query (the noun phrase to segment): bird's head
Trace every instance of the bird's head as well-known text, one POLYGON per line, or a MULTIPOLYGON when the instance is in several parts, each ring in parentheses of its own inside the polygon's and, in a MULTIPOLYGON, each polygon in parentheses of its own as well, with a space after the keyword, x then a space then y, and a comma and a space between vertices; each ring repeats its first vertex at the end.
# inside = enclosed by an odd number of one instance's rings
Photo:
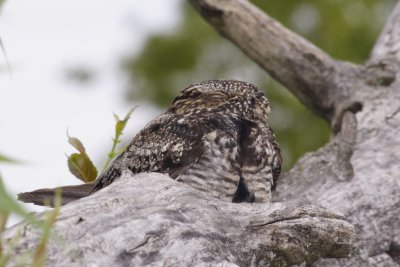
POLYGON ((270 111, 270 105, 264 93, 254 85, 246 82, 231 80, 212 80, 192 85, 183 90, 173 101, 167 111, 183 115, 211 113, 221 113, 234 115, 257 121, 257 120, 268 121, 268 115, 270 111))

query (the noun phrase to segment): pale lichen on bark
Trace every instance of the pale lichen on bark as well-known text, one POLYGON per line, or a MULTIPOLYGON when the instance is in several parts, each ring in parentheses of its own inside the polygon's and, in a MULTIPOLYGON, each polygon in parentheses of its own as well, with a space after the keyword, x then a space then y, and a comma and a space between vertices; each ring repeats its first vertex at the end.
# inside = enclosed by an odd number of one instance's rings
MULTIPOLYGON (((128 174, 119 181, 91 196, 71 203, 63 207, 54 229, 55 236, 50 242, 47 254, 46 266, 211 266, 247 266, 252 262, 256 265, 261 262, 275 266, 288 266, 304 262, 310 264, 321 257, 345 257, 350 254, 355 236, 354 227, 340 215, 325 209, 308 206, 297 206, 281 204, 246 203, 238 204, 221 201, 171 179, 166 175, 154 173, 145 173, 133 177, 128 174)), ((34 249, 40 238, 40 231, 31 226, 23 224, 9 229, 2 238, 7 240, 13 237, 23 228, 22 235, 13 249, 13 259, 26 252, 34 249)))

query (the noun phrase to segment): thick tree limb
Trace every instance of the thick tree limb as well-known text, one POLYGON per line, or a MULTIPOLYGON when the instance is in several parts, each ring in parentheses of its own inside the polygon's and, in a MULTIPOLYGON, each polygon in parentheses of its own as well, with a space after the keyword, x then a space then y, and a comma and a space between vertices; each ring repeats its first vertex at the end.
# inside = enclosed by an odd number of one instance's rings
MULTIPOLYGON (((221 201, 174 181, 164 174, 141 174, 134 177, 127 176, 109 187, 91 196, 64 206, 55 225, 56 238, 50 242, 45 266, 199 266, 247 266, 262 262, 271 266, 285 266, 304 263, 310 264, 321 257, 345 257, 349 255, 354 237, 354 228, 339 215, 323 209, 309 206, 297 207, 280 204, 237 204, 221 201)), ((40 233, 31 226, 22 224, 6 231, 2 238, 7 240, 13 236, 20 234, 16 245, 13 249, 14 256, 33 250, 39 241, 40 233)))
POLYGON ((363 110, 355 115, 356 121, 347 114, 342 122, 342 132, 333 138, 327 145, 315 152, 307 154, 297 162, 294 168, 280 178, 275 196, 276 201, 298 200, 296 203, 317 203, 327 208, 341 212, 357 228, 356 255, 353 259, 339 260, 323 260, 318 266, 330 267, 349 266, 355 267, 378 266, 400 266, 400 164, 400 140, 398 136, 400 129, 400 110, 399 106, 400 94, 400 82, 397 78, 389 87, 365 85, 359 92, 361 98, 365 99, 365 103, 363 110))
POLYGON ((358 71, 355 66, 337 61, 303 38, 289 30, 257 8, 248 1, 240 0, 188 0, 217 31, 237 45, 240 49, 291 91, 306 105, 318 114, 331 121, 337 116, 341 118, 343 111, 337 109, 347 109, 341 106, 349 96, 348 91, 350 87, 344 88, 346 78, 358 71))
POLYGON ((398 2, 393 11, 378 39, 372 51, 370 59, 373 61, 377 61, 386 58, 395 59, 399 65, 400 61, 400 2, 398 2))

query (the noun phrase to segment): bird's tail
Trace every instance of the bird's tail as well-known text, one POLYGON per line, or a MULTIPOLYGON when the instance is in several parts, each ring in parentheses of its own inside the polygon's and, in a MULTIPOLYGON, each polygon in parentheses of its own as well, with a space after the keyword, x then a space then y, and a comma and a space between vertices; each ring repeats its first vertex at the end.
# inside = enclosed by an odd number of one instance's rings
POLYGON ((59 187, 51 189, 40 189, 30 192, 18 193, 18 200, 28 203, 32 203, 38 205, 45 206, 49 206, 54 207, 55 197, 57 190, 61 190, 61 205, 64 205, 75 200, 85 197, 89 195, 94 186, 94 183, 87 183, 85 184, 59 187))

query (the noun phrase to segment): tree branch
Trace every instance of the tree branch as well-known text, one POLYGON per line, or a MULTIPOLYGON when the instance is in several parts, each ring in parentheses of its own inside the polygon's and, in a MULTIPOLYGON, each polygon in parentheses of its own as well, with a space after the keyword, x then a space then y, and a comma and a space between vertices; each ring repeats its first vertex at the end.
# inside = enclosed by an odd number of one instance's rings
MULTIPOLYGON (((297 207, 281 204, 244 203, 236 204, 222 201, 173 180, 165 175, 153 173, 134 176, 126 175, 119 181, 93 195, 62 207, 54 229, 57 238, 48 244, 46 266, 148 266, 172 265, 176 266, 211 265, 248 266, 252 263, 256 265, 262 262, 270 266, 289 266, 303 263, 310 264, 322 257, 347 257, 351 251, 355 235, 354 228, 339 215, 324 209, 307 206, 297 207)), ((17 245, 5 248, 12 251, 11 259, 18 260, 17 255, 23 255, 38 244, 41 232, 29 225, 21 224, 6 231, 2 237, 6 245, 12 243, 7 241, 23 229, 23 234, 16 239, 17 245)))
POLYGON ((343 80, 358 69, 355 66, 337 61, 303 38, 289 30, 247 1, 239 0, 188 0, 215 29, 238 46, 246 54, 268 72, 273 77, 289 89, 306 105, 316 113, 331 121, 336 114, 337 105, 347 96, 346 88, 342 88, 343 80))
POLYGON ((387 58, 395 59, 399 64, 400 60, 400 2, 398 2, 394 8, 391 15, 387 21, 371 53, 370 60, 372 61, 376 61, 387 58))

